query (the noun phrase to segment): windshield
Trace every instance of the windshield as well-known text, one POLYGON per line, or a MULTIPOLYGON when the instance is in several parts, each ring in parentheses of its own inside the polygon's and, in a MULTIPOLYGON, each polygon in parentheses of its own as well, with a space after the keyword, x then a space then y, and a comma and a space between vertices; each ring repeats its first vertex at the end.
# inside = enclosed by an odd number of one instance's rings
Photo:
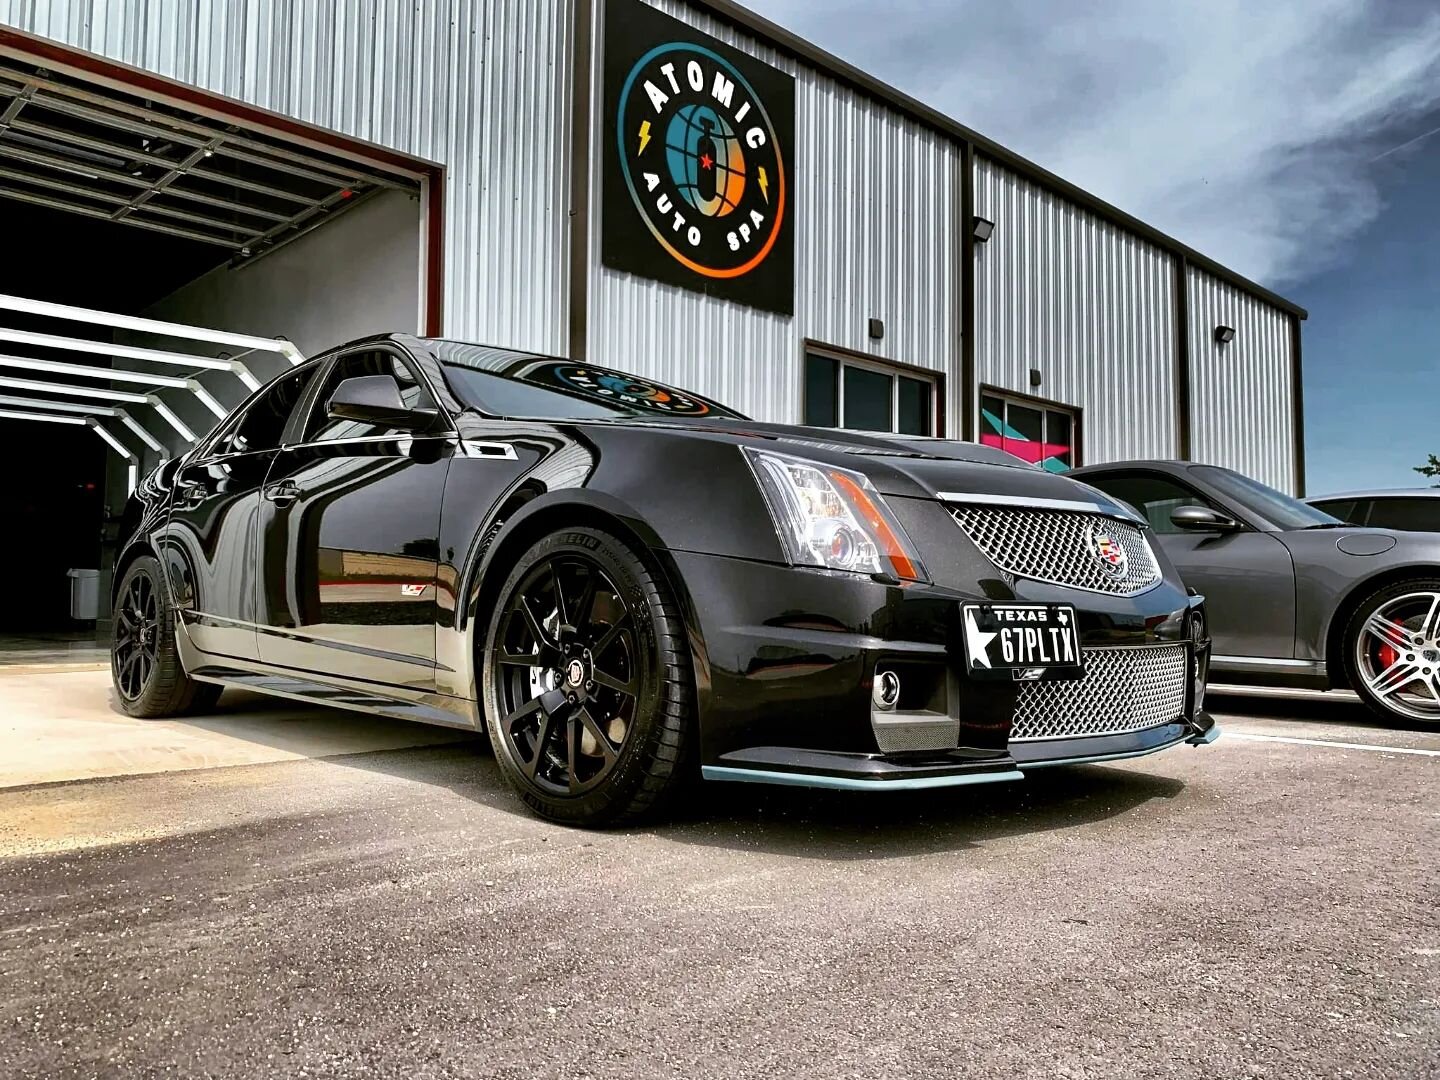
POLYGON ((1344 524, 1339 519, 1253 479, 1228 469, 1211 466, 1198 466, 1192 471, 1201 475, 1219 491, 1230 497, 1242 507, 1286 530, 1335 527, 1344 524))
POLYGON ((496 417, 556 420, 616 419, 641 417, 706 418, 713 417, 739 419, 740 415, 712 401, 684 391, 605 368, 473 344, 431 339, 426 342, 442 365, 451 388, 464 404, 496 417))

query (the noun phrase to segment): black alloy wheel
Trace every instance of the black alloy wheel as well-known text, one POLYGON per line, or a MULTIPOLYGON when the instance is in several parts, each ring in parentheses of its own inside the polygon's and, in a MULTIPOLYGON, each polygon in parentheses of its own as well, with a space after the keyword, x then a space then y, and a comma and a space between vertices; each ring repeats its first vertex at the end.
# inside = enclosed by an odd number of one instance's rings
POLYGON ((111 657, 112 678, 120 706, 129 715, 144 718, 172 717, 212 708, 220 696, 220 687, 191 680, 185 672, 175 642, 175 613, 161 579, 162 568, 155 558, 144 555, 129 566, 117 591, 111 657))
POLYGON ((155 583, 147 573, 129 574, 115 611, 113 651, 113 673, 116 689, 124 700, 135 700, 140 698, 158 666, 159 628, 158 600, 155 583))
POLYGON ((577 825, 604 825, 638 817, 659 805, 678 779, 693 699, 685 635, 674 606, 662 584, 621 540, 598 530, 574 529, 549 537, 532 547, 508 576, 492 619, 484 663, 485 706, 492 740, 503 770, 524 801, 544 817, 577 825))

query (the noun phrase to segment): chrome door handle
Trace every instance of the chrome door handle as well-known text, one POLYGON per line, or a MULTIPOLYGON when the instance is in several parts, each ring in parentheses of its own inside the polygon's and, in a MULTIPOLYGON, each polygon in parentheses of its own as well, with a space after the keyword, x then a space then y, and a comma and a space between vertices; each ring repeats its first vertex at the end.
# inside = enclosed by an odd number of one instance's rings
POLYGON ((284 481, 277 484, 267 486, 263 491, 264 498, 279 506, 287 506, 297 500, 301 493, 297 485, 290 481, 284 481))

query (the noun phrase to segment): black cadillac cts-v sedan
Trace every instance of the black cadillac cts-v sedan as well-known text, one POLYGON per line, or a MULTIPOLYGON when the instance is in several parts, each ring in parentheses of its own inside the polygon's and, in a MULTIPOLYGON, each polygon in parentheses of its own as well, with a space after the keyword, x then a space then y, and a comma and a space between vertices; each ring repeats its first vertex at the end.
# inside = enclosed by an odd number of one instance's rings
POLYGON ((156 469, 130 503, 116 575, 113 673, 119 699, 128 713, 151 718, 207 709, 226 685, 488 733, 505 776, 534 811, 562 822, 603 825, 655 811, 687 777, 877 791, 1016 780, 1035 767, 1131 757, 1218 734, 1202 707, 1209 647, 1202 600, 1186 590, 1133 512, 1099 492, 978 445, 754 423, 709 400, 599 367, 449 341, 395 335, 353 343, 286 373, 250 398, 189 453, 156 469))

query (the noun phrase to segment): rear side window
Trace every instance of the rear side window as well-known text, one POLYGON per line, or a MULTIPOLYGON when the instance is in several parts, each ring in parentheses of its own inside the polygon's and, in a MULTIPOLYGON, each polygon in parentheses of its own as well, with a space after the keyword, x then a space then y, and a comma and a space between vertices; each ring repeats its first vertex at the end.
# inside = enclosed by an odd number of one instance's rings
POLYGON ((318 369, 317 364, 309 364, 282 375, 263 388, 222 431, 209 450, 213 456, 256 452, 277 449, 289 420, 318 369))
POLYGON ((1440 498, 1407 497, 1377 499, 1373 501, 1368 523, 1372 527, 1402 530, 1440 532, 1440 498))

